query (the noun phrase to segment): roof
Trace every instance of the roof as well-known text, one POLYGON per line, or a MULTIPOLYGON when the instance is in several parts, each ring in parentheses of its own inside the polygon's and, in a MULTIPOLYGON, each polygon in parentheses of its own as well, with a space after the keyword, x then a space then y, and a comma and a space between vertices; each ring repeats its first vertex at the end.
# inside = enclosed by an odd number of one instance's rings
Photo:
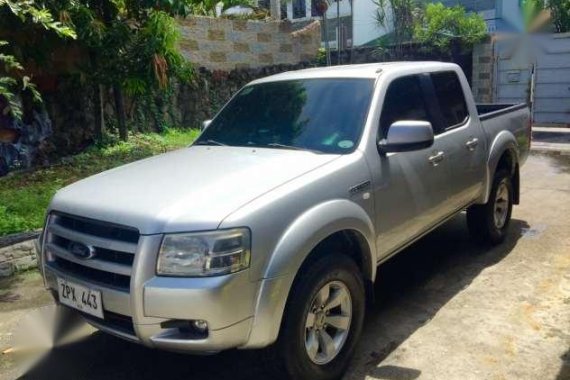
POLYGON ((251 83, 258 83, 288 80, 322 78, 377 78, 382 73, 403 69, 412 69, 416 68, 424 71, 436 68, 441 68, 445 66, 454 67, 456 65, 448 63, 431 61, 408 61, 404 62, 390 62, 363 64, 334 66, 305 69, 281 73, 256 80, 251 83))

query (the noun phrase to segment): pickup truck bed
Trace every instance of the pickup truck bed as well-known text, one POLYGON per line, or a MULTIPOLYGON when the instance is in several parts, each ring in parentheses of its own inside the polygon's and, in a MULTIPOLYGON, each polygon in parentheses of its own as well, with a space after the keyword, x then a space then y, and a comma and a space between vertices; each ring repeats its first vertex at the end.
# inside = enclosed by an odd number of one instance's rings
POLYGON ((512 104, 503 104, 481 103, 476 104, 477 111, 479 115, 480 120, 482 121, 497 117, 506 113, 513 112, 520 109, 524 109, 528 106, 524 103, 512 104))
POLYGON ((518 148, 519 155, 518 160, 520 166, 524 163, 530 151, 531 137, 531 128, 532 122, 527 104, 523 103, 517 104, 476 104, 478 115, 484 131, 490 141, 496 141, 500 134, 509 131, 514 135, 518 148))

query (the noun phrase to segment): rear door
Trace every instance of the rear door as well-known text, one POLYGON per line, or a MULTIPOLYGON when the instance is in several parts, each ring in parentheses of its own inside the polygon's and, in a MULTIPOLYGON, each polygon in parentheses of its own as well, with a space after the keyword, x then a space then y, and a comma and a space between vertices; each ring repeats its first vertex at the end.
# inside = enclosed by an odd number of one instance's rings
POLYGON ((485 138, 478 118, 471 118, 468 109, 464 91, 470 91, 466 84, 463 86, 456 71, 442 71, 430 74, 433 91, 433 98, 437 104, 436 108, 439 112, 439 126, 436 139, 444 141, 446 154, 450 164, 449 168, 451 172, 447 187, 452 189, 447 203, 453 211, 465 206, 480 195, 484 174, 486 158, 485 147, 485 138))

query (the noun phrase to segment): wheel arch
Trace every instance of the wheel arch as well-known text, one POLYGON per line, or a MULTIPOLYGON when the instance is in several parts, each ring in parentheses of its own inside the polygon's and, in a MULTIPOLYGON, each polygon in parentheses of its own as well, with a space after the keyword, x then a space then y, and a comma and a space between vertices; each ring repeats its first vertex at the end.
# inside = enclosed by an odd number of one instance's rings
POLYGON ((348 248, 351 252, 331 251, 339 253, 344 253, 353 258, 360 269, 366 284, 373 283, 376 273, 376 254, 373 223, 367 213, 358 204, 346 199, 327 201, 310 209, 297 218, 282 235, 264 272, 264 277, 258 295, 253 326, 248 343, 242 348, 260 348, 275 342, 278 336, 287 301, 291 295, 291 289, 299 273, 310 265, 313 260, 326 254, 328 248, 348 248))
POLYGON ((272 278, 288 273, 296 274, 308 258, 316 249, 332 242, 343 242, 359 249, 359 257, 352 255, 358 263, 362 264, 363 274, 366 278, 374 279, 376 268, 375 264, 376 252, 374 243, 374 227, 371 219, 364 209, 354 202, 342 199, 325 202, 316 206, 305 212, 295 220, 281 236, 272 254, 264 274, 264 278, 272 278))
POLYGON ((491 189, 495 173, 499 170, 504 169, 510 172, 513 182, 513 186, 514 204, 518 204, 520 196, 519 158, 518 146, 514 135, 508 131, 502 131, 497 136, 490 147, 490 151, 484 183, 484 190, 481 197, 477 203, 483 204, 487 203, 491 189))

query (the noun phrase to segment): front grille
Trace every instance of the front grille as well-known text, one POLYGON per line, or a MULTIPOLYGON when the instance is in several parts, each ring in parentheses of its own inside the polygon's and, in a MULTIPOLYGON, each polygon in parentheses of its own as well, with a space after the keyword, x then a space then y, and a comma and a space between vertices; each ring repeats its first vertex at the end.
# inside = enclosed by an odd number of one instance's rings
MULTIPOLYGON (((96 247, 95 250, 95 257, 99 260, 132 266, 134 259, 134 255, 130 253, 96 247)), ((74 241, 57 235, 53 235, 53 239, 51 243, 52 244, 62 249, 67 249, 74 241)))
POLYGON ((64 273, 68 273, 79 279, 128 292, 130 283, 131 272, 140 233, 134 228, 63 214, 56 213, 51 215, 50 222, 46 229, 45 251, 47 264, 64 273), (88 253, 87 257, 76 254, 71 248, 78 244, 88 253))
POLYGON ((56 256, 50 263, 53 267, 61 272, 72 274, 74 277, 88 280, 92 283, 128 291, 130 283, 130 276, 119 275, 115 273, 103 271, 84 266, 73 262, 62 259, 56 256))
POLYGON ((56 223, 61 226, 78 232, 109 239, 128 242, 136 244, 139 239, 139 233, 136 229, 119 225, 97 221, 90 219, 58 213, 56 216, 56 223))

